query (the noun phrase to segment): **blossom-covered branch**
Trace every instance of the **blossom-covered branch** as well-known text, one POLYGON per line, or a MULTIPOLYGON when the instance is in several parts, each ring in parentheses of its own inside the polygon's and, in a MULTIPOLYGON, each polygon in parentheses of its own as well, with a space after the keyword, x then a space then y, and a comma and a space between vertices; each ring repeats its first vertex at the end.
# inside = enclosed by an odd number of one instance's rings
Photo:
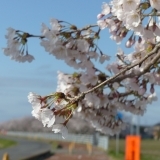
POLYGON ((96 25, 88 25, 80 29, 75 25, 52 18, 50 22, 51 28, 42 23, 41 35, 37 36, 32 34, 11 28, 8 28, 8 32, 6 36, 7 42, 7 47, 3 48, 4 54, 19 62, 33 61, 34 57, 28 53, 28 47, 27 43, 30 38, 39 38, 41 46, 45 48, 45 51, 59 59, 63 60, 66 64, 79 71, 72 74, 66 74, 58 71, 58 82, 57 91, 47 96, 43 96, 30 92, 28 98, 33 108, 32 115, 43 123, 44 126, 51 127, 54 133, 61 132, 64 139, 67 134, 67 122, 75 115, 84 118, 89 121, 96 130, 109 134, 115 134, 125 127, 125 121, 118 116, 118 112, 123 111, 129 112, 138 115, 142 115, 145 113, 147 104, 151 103, 157 99, 154 87, 160 84, 160 20, 159 16, 160 12, 160 2, 152 0, 112 0, 110 4, 102 3, 102 11, 97 16, 98 20, 96 25), (116 54, 116 61, 109 63, 110 57, 104 53, 97 44, 97 40, 101 40, 100 33, 106 28, 109 30, 110 38, 118 44, 125 40, 125 47, 129 48, 133 47, 134 51, 128 54, 126 54, 119 48, 116 54), (95 60, 102 64, 106 62, 106 71, 102 72, 95 65, 95 60))

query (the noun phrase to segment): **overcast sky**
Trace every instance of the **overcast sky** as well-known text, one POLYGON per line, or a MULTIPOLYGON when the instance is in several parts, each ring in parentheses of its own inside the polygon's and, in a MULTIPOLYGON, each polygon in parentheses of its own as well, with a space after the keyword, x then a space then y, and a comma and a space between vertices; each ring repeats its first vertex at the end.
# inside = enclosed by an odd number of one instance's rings
MULTIPOLYGON (((56 90, 57 80, 57 71, 59 70, 65 72, 71 73, 73 70, 61 61, 56 60, 54 57, 45 52, 43 48, 39 44, 40 41, 38 39, 34 39, 29 42, 29 53, 34 55, 35 59, 32 63, 18 63, 9 59, 9 58, 4 55, 2 51, 0 51, 0 65, 1 63, 0 72, 0 122, 12 119, 31 115, 32 106, 28 103, 27 94, 31 91, 44 95, 48 94, 56 90)), ((40 35, 41 23, 43 22, 49 26, 49 19, 54 18, 67 21, 77 25, 77 26, 82 27, 90 23, 95 24, 97 19, 96 18, 97 14, 100 13, 101 9, 102 0, 87 0, 89 1, 79 0, 74 1, 68 0, 61 1, 59 0, 24 0, 19 1, 15 0, 1 0, 0 3, 0 46, 1 48, 6 47, 6 41, 4 36, 8 27, 13 27, 13 28, 28 32, 33 34, 40 35)), ((153 124, 160 121, 160 110, 159 101, 148 108, 147 113, 141 119, 141 123, 146 124, 153 124)), ((107 30, 103 32, 102 39, 99 44, 104 52, 112 57, 112 60, 114 60, 117 48, 117 46, 109 37, 108 31, 107 30)))

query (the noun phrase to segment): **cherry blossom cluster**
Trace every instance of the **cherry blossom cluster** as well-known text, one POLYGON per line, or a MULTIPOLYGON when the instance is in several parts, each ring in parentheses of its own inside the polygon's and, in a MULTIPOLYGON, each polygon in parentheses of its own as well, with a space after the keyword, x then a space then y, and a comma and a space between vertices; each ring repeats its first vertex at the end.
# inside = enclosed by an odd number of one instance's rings
POLYGON ((3 49, 5 55, 10 57, 11 59, 16 61, 19 62, 32 62, 34 59, 34 57, 28 53, 27 40, 27 39, 29 36, 29 34, 16 30, 12 28, 8 28, 8 33, 5 37, 7 40, 7 47, 3 49))
POLYGON ((155 85, 160 85, 160 1, 156 0, 113 0, 108 4, 103 2, 101 13, 97 15, 98 20, 96 25, 89 25, 80 29, 76 26, 69 23, 52 18, 50 21, 50 27, 42 23, 41 35, 37 36, 21 31, 8 28, 8 32, 6 36, 7 42, 7 48, 3 48, 4 54, 19 62, 31 61, 35 58, 28 53, 27 42, 29 38, 36 37, 40 38, 40 45, 44 47, 45 51, 59 59, 63 60, 66 64, 77 70, 77 73, 69 74, 58 71, 58 79, 57 92, 43 97, 32 92, 28 94, 28 99, 31 104, 33 109, 32 114, 35 118, 42 122, 44 127, 51 127, 55 133, 61 132, 64 139, 67 135, 67 124, 72 116, 79 116, 87 120, 97 130, 106 134, 114 134, 119 132, 124 128, 126 124, 124 120, 118 116, 119 112, 123 111, 138 115, 144 115, 147 105, 157 100, 155 89, 155 85), (109 64, 110 57, 102 52, 98 46, 96 41, 100 39, 100 32, 105 28, 109 29, 111 39, 119 43, 125 38, 127 39, 126 44, 127 48, 133 47, 134 51, 126 54, 120 47, 116 54, 116 60, 109 64), (103 72, 94 65, 95 60, 102 64, 107 61, 106 72, 103 72))
POLYGON ((156 0, 143 0, 145 1, 139 0, 113 0, 109 3, 111 4, 103 3, 102 8, 102 12, 96 17, 100 20, 97 21, 98 26, 102 29, 108 28, 111 35, 111 37, 110 38, 114 40, 118 43, 120 42, 130 33, 128 41, 126 43, 126 47, 130 47, 134 45, 137 40, 137 45, 140 43, 144 43, 150 39, 160 36, 160 28, 159 24, 160 20, 158 17, 160 14, 160 1, 156 0), (146 25, 147 18, 148 20, 147 24, 146 25))
POLYGON ((64 138, 67 136, 68 132, 66 127, 66 123, 67 123, 69 119, 72 114, 72 107, 74 107, 74 105, 66 106, 67 102, 64 100, 65 98, 64 94, 60 92, 43 97, 40 97, 42 96, 35 94, 37 93, 30 92, 28 96, 28 100, 32 105, 33 110, 32 113, 33 116, 40 121, 42 121, 43 126, 46 127, 52 127, 52 131, 53 131, 56 133, 60 132, 62 133, 62 137, 64 138), (63 118, 61 117, 59 116, 63 116, 63 118))
MULTIPOLYGON (((75 110, 74 115, 78 113, 80 117, 84 118, 89 121, 92 125, 94 127, 98 130, 106 134, 114 134, 118 132, 125 127, 125 123, 116 115, 120 111, 124 111, 132 113, 138 115, 142 115, 146 112, 146 104, 151 103, 157 99, 156 95, 154 91, 154 84, 151 84, 149 93, 147 93, 147 76, 145 80, 139 81, 135 78, 130 79, 126 79, 125 81, 120 83, 116 82, 112 83, 112 85, 108 85, 107 91, 103 88, 98 89, 93 92, 88 93, 77 105, 77 109, 75 110), (126 91, 122 92, 123 87, 126 91)), ((57 92, 62 92, 69 97, 73 97, 80 94, 93 88, 99 84, 103 81, 106 80, 106 76, 101 73, 96 73, 90 82, 90 75, 85 74, 84 72, 79 73, 74 73, 73 75, 65 74, 61 72, 58 72, 58 81, 57 92)))
POLYGON ((98 59, 100 63, 102 63, 106 60, 109 60, 109 56, 106 55, 101 52, 94 42, 98 37, 99 35, 100 30, 96 31, 91 30, 91 27, 95 27, 93 26, 88 26, 82 29, 77 29, 77 27, 73 25, 64 25, 60 23, 61 22, 55 19, 51 19, 50 23, 51 27, 52 28, 48 28, 45 24, 42 24, 42 28, 41 30, 42 34, 45 38, 42 39, 41 44, 45 49, 48 52, 52 55, 53 55, 58 59, 64 60, 66 64, 76 69, 85 69, 89 70, 95 66, 91 60, 93 59, 96 60, 98 59), (98 49, 99 53, 96 52, 98 49))

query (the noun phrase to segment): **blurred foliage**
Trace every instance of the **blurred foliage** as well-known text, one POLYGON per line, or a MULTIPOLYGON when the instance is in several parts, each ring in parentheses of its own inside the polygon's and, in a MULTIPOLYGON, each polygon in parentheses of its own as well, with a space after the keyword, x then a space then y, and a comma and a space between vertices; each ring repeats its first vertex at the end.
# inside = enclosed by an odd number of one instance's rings
POLYGON ((0 138, 0 149, 6 148, 17 144, 16 142, 11 140, 0 138))
POLYGON ((142 160, 144 159, 145 160, 153 160, 151 159, 156 160, 160 160, 160 141, 158 140, 143 140, 141 145, 142 153, 142 160))
MULTIPOLYGON (((141 160, 160 160, 160 141, 151 139, 147 139, 149 140, 142 140, 141 143, 141 160)), ((114 160, 124 160, 125 154, 124 155, 125 149, 125 140, 120 139, 119 142, 119 152, 120 153, 116 154, 116 140, 114 139, 110 139, 109 144, 109 146, 108 155, 112 157, 113 159, 114 160)))

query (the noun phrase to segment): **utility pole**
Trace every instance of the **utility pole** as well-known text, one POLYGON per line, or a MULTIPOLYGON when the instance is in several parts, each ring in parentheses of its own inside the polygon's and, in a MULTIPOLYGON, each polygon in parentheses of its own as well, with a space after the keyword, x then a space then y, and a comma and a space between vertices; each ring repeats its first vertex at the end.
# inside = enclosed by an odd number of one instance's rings
POLYGON ((130 131, 130 135, 133 135, 134 133, 133 122, 133 118, 134 118, 132 114, 131 116, 131 122, 130 131))
POLYGON ((117 133, 116 136, 116 155, 120 154, 119 153, 119 133, 117 133))
POLYGON ((137 120, 136 131, 136 135, 140 135, 140 117, 141 116, 137 115, 137 120))

